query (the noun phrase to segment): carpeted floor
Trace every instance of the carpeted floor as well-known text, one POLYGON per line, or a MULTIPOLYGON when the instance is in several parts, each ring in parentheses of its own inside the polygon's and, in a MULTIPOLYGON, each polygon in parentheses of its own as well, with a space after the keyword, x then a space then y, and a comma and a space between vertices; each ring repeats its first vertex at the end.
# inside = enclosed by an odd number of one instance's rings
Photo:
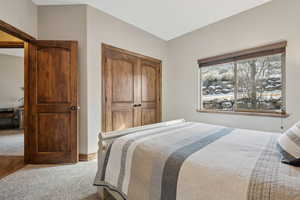
POLYGON ((97 160, 86 162, 80 162, 74 165, 28 165, 16 172, 7 176, 0 180, 0 200, 92 200, 97 199, 96 188, 92 185, 97 169, 97 160))
POLYGON ((11 156, 23 156, 24 154, 24 134, 22 130, 1 130, 0 133, 0 155, 11 156))

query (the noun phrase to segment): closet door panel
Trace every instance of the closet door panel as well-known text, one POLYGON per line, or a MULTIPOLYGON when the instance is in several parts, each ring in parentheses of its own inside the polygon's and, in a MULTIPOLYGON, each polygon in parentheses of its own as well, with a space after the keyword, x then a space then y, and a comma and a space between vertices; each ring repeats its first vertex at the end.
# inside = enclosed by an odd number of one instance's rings
POLYGON ((151 102, 156 101, 157 93, 157 89, 156 85, 157 81, 157 75, 156 68, 152 66, 144 65, 142 65, 142 76, 141 74, 142 80, 142 102, 151 102))
POLYGON ((156 123, 160 122, 160 69, 160 65, 146 60, 142 60, 141 65, 141 84, 142 90, 141 95, 142 93, 141 102, 141 111, 142 125, 144 125, 156 123))
POLYGON ((102 70, 103 86, 103 99, 104 103, 102 107, 103 125, 102 131, 106 132, 125 129, 138 126, 160 122, 161 118, 160 104, 161 82, 161 63, 157 60, 146 57, 124 50, 105 45, 103 47, 103 66, 102 70))
POLYGON ((111 131, 120 130, 133 127, 135 126, 136 116, 133 105, 135 100, 134 94, 135 94, 135 75, 138 65, 138 59, 132 56, 114 51, 110 50, 106 50, 104 53, 104 67, 105 95, 105 105, 104 109, 105 121, 105 131, 111 131))
POLYGON ((112 114, 113 119, 112 120, 113 124, 112 124, 114 132, 116 130, 121 130, 133 127, 134 126, 133 121, 133 113, 132 111, 128 111, 124 110, 126 111, 113 111, 112 114))
POLYGON ((142 124, 145 125, 156 123, 157 123, 156 116, 156 109, 143 109, 142 112, 142 124))
POLYGON ((117 103, 118 102, 133 102, 134 98, 133 99, 134 93, 133 94, 134 89, 133 84, 134 76, 134 63, 131 63, 125 60, 112 60, 112 101, 117 103))

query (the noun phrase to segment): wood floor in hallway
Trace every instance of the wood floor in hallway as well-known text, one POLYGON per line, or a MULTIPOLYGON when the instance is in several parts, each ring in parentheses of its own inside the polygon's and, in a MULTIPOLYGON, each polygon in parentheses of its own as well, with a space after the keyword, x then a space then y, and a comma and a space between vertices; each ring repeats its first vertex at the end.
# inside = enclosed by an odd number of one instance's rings
POLYGON ((22 156, 10 156, 0 155, 0 179, 22 168, 25 166, 24 161, 24 157, 22 156))

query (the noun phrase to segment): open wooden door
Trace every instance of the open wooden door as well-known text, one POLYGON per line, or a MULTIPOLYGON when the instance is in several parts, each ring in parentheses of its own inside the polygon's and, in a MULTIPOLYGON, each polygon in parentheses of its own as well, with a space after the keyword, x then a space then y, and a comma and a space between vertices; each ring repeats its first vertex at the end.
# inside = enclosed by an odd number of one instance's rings
POLYGON ((26 155, 24 162, 38 164, 74 163, 78 162, 77 129, 77 113, 78 109, 77 102, 77 42, 73 41, 36 41, 33 43, 29 43, 27 49, 27 54, 29 71, 27 81, 28 79, 27 87, 30 88, 29 92, 27 120, 27 143, 25 147, 26 155))

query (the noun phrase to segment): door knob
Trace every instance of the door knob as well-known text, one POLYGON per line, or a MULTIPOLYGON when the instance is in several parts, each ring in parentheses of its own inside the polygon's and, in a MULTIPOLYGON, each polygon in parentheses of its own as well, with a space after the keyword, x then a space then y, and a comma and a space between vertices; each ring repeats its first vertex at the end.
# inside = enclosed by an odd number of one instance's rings
POLYGON ((133 104, 133 107, 138 107, 142 106, 142 104, 133 104))
POLYGON ((75 111, 79 110, 81 108, 78 106, 72 106, 71 105, 70 110, 75 111))

